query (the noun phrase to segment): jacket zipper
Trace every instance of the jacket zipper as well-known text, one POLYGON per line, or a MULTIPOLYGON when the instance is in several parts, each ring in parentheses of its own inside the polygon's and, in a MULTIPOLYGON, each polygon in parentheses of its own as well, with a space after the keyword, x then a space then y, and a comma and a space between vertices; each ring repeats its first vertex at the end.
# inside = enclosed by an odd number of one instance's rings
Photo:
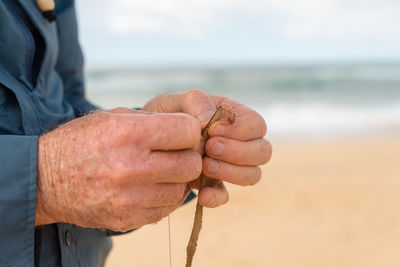
POLYGON ((7 4, 11 12, 17 20, 18 22, 19 27, 26 39, 28 46, 28 53, 26 67, 26 71, 28 80, 32 86, 33 87, 34 86, 33 81, 32 73, 33 63, 35 52, 36 47, 35 46, 35 41, 31 32, 27 25, 26 26, 27 20, 25 13, 21 13, 25 11, 20 10, 18 13, 17 8, 22 8, 20 7, 13 6, 15 1, 5 1, 7 4))

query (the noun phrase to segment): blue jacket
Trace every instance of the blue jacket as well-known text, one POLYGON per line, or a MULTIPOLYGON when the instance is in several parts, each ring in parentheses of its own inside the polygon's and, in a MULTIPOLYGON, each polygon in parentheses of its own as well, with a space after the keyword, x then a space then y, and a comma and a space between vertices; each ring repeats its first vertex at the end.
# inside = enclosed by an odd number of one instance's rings
MULTIPOLYGON (((37 151, 38 137, 62 123, 80 116, 96 108, 84 98, 83 59, 77 36, 77 27, 73 0, 56 0, 57 21, 51 23, 44 18, 36 5, 36 0, 0 0, 0 266, 103 266, 106 257, 112 246, 110 236, 118 233, 94 229, 83 228, 63 223, 34 228, 35 216, 37 173, 37 151)), ((191 193, 185 202, 192 199, 195 195, 191 193)))
POLYGON ((96 108, 84 99, 83 60, 77 37, 77 27, 73 0, 56 0, 57 21, 51 23, 44 18, 36 5, 36 0, 0 0, 0 7, 0 266, 41 266, 102 266, 111 246, 111 240, 105 231, 81 228, 76 226, 62 223, 34 228, 35 214, 37 173, 37 150, 38 136, 62 123, 77 117, 96 108))

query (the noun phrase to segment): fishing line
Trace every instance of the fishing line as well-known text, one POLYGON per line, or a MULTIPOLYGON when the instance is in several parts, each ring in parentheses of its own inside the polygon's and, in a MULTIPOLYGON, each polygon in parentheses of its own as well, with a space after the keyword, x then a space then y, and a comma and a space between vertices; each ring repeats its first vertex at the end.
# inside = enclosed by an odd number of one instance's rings
POLYGON ((171 228, 170 219, 170 215, 168 215, 168 228, 169 244, 169 259, 170 267, 172 267, 172 254, 171 250, 172 252, 171 243, 171 228))

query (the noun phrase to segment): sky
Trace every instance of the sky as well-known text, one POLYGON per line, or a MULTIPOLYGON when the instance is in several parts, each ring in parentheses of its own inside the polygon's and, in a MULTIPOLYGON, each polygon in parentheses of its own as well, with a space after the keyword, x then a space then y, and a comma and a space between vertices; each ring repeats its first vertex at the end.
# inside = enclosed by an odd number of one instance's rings
POLYGON ((123 67, 192 66, 266 65, 295 63, 294 64, 329 62, 353 62, 400 61, 400 0, 139 0, 77 0, 78 21, 80 28, 80 38, 85 54, 87 65, 91 68, 103 68, 113 66, 123 67))

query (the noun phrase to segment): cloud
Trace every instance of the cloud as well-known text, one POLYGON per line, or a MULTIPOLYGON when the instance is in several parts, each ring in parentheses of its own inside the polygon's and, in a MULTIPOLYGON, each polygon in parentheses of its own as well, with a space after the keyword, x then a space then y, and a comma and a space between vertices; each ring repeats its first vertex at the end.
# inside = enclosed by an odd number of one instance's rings
POLYGON ((276 22, 282 35, 293 38, 302 38, 306 39, 315 38, 347 39, 372 38, 398 39, 400 36, 400 31, 393 31, 393 27, 400 24, 400 18, 398 14, 400 7, 399 1, 385 0, 378 1, 372 0, 294 0, 292 1, 276 1, 267 9, 272 8, 285 15, 289 19, 283 23, 276 22))
POLYGON ((400 31, 396 30, 400 22, 400 0, 394 0, 174 0, 77 0, 79 21, 81 28, 81 38, 89 64, 116 62, 126 62, 130 64, 159 64, 210 62, 236 62, 249 63, 295 61, 312 62, 338 60, 363 60, 372 61, 400 59, 400 31))
POLYGON ((192 37, 203 37, 230 27, 238 20, 245 18, 250 18, 259 24, 265 26, 265 31, 286 38, 337 38, 400 38, 400 32, 393 29, 394 25, 400 25, 400 17, 398 13, 400 9, 400 1, 392 0, 289 0, 285 1, 277 0, 268 0, 264 1, 254 0, 156 0, 149 1, 137 0, 98 0, 93 7, 93 1, 79 1, 83 13, 82 17, 83 23, 91 25, 114 34, 151 34, 192 37), (89 10, 95 8, 95 14, 89 10))
MULTIPOLYGON (((232 8, 229 0, 204 0, 200 1, 188 0, 184 1, 180 0, 156 0, 148 1, 126 0, 117 0, 109 1, 99 0, 96 5, 96 12, 101 14, 101 16, 93 16, 86 19, 88 24, 96 25, 113 33, 120 34, 136 33, 141 34, 160 34, 171 35, 200 36, 206 34, 214 29, 219 29, 229 22, 228 17, 232 8)), ((88 8, 88 4, 82 4, 83 10, 88 8)))

